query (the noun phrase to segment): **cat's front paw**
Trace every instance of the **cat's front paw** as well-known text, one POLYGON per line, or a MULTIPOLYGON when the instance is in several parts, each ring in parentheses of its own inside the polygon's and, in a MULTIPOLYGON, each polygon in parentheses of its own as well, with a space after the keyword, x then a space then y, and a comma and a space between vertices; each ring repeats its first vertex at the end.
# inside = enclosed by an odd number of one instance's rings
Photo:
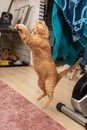
POLYGON ((16 24, 15 27, 16 30, 21 31, 23 30, 24 26, 23 24, 16 24))

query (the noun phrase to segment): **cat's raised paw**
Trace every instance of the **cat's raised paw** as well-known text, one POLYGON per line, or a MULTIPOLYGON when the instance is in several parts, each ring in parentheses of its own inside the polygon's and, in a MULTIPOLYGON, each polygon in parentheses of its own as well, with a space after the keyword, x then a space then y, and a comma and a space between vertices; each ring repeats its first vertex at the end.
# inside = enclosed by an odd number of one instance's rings
POLYGON ((22 31, 24 27, 24 25, 22 24, 16 24, 15 27, 15 29, 19 30, 17 31, 22 31))

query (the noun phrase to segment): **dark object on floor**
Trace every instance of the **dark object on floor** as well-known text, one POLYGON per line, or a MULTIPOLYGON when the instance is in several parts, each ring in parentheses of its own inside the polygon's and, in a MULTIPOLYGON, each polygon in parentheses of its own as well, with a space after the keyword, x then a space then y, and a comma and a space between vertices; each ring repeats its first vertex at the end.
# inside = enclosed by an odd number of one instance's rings
POLYGON ((80 100, 87 95, 87 74, 84 74, 86 75, 82 75, 84 76, 80 78, 76 84, 73 90, 72 94, 72 98, 75 98, 76 100, 80 100))
POLYGON ((75 111, 73 111, 66 107, 64 104, 60 103, 57 104, 57 110, 61 111, 62 112, 70 117, 82 125, 86 128, 87 128, 87 74, 86 74, 82 76, 78 81, 75 86, 73 90, 71 99, 71 103, 75 111))
POLYGON ((87 119, 80 114, 70 109, 66 106, 64 105, 66 104, 58 103, 56 107, 58 111, 62 112, 66 115, 74 120, 79 123, 87 129, 87 119))

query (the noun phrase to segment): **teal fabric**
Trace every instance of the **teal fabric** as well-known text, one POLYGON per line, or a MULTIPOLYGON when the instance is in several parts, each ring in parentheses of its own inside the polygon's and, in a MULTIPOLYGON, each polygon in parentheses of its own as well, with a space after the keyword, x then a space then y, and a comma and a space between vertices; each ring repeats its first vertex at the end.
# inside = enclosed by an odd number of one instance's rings
POLYGON ((60 0, 54 0, 53 10, 52 15, 52 25, 55 38, 54 48, 53 53, 53 60, 56 61, 58 57, 64 57, 65 62, 69 65, 72 65, 78 57, 79 52, 84 48, 86 48, 87 46, 87 24, 85 24, 84 30, 84 34, 83 34, 85 38, 83 38, 76 42, 73 41, 70 27, 69 27, 65 21, 64 17, 62 13, 61 8, 59 1, 60 0))
MULTIPOLYGON (((87 8, 86 11, 86 19, 84 27, 84 31, 83 35, 84 37, 79 41, 85 49, 86 47, 87 49, 87 8)), ((86 0, 86 4, 87 2, 87 0, 86 0)))
MULTIPOLYGON (((87 39, 87 8, 86 11, 86 18, 84 30, 84 34, 83 32, 84 37, 86 37, 87 39)), ((86 1, 86 6, 87 4, 87 0, 86 1)))

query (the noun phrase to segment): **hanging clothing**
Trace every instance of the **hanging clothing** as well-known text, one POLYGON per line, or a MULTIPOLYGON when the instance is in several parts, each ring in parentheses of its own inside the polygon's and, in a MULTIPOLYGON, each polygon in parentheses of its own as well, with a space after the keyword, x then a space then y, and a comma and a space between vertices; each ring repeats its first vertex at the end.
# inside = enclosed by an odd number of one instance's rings
POLYGON ((72 30, 73 36, 73 40, 78 40, 82 37, 84 29, 84 25, 86 20, 86 8, 87 10, 86 0, 82 1, 84 0, 61 0, 60 3, 62 8, 61 9, 67 22, 71 28, 72 30))
MULTIPOLYGON (((85 37, 84 39, 85 35, 87 38, 87 30, 85 28, 87 28, 87 24, 85 23, 84 27, 84 32, 83 30, 84 37, 83 37, 79 40, 73 41, 72 33, 72 29, 70 25, 69 27, 69 24, 66 19, 64 15, 64 11, 63 13, 62 8, 63 7, 60 1, 58 0, 54 0, 54 2, 52 14, 52 25, 55 38, 55 41, 53 53, 53 57, 54 61, 56 61, 58 57, 64 57, 65 62, 69 65, 72 65, 78 57, 78 55, 80 52, 81 51, 82 51, 84 47, 87 47, 87 41, 85 37)), ((69 1, 74 1, 74 2, 77 0, 71 0, 69 1)), ((65 1, 67 0, 63 0, 65 1)), ((86 13, 87 14, 87 10, 86 13)), ((87 15, 86 16, 87 19, 87 15)))

